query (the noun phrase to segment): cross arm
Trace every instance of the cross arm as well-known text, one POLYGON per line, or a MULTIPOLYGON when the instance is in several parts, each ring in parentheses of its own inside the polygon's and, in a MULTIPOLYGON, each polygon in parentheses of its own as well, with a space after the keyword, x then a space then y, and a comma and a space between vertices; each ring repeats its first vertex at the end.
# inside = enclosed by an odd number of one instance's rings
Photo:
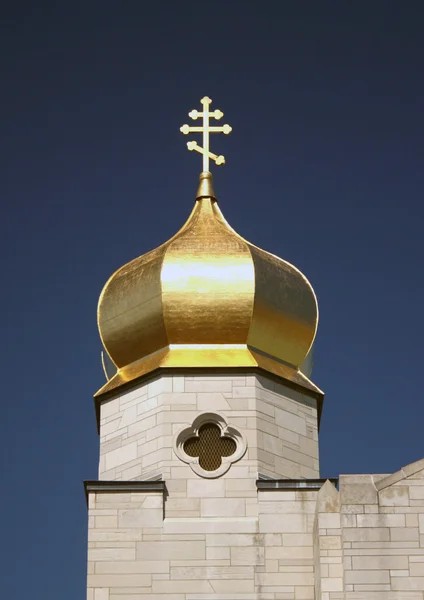
MULTIPOLYGON (((227 124, 220 127, 211 126, 213 127, 208 127, 207 131, 211 133, 223 133, 227 135, 232 131, 232 127, 227 124)), ((179 129, 185 135, 191 132, 203 132, 204 128, 201 127, 190 126, 186 124, 179 129)))
MULTIPOLYGON (((218 120, 222 118, 223 116, 223 112, 217 109, 217 110, 212 111, 207 113, 209 117, 212 117, 218 120)), ((193 120, 197 120, 196 119, 204 116, 204 112, 202 111, 193 110, 189 113, 189 118, 190 116, 193 120)))

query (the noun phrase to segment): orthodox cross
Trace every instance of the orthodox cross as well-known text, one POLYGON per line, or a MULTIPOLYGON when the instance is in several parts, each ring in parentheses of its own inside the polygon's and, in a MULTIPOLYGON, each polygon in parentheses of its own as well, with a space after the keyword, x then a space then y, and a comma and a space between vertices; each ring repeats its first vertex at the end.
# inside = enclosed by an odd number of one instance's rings
POLYGON ((223 117, 223 112, 219 110, 209 111, 209 106, 213 100, 206 96, 200 101, 203 106, 203 111, 192 110, 188 115, 194 120, 203 116, 203 126, 198 127, 185 124, 179 129, 183 134, 187 135, 192 132, 203 132, 203 147, 199 146, 195 141, 190 141, 186 143, 189 151, 196 151, 203 155, 203 171, 209 171, 209 159, 211 158, 218 165, 225 164, 225 156, 213 154, 209 149, 209 133, 221 133, 228 134, 233 130, 228 124, 218 127, 209 125, 210 118, 215 118, 217 121, 223 117))

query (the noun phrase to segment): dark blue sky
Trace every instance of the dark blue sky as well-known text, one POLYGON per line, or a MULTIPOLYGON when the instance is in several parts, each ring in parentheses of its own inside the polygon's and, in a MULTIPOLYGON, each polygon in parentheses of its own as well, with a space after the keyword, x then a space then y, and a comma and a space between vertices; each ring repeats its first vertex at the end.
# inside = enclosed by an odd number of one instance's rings
POLYGON ((2 211, 1 260, 3 329, 1 438, 2 442, 2 594, 10 599, 65 600, 85 598, 86 511, 82 480, 97 477, 98 445, 92 395, 103 383, 96 319, 97 299, 105 281, 116 268, 168 239, 184 222, 192 207, 201 159, 187 150, 179 128, 203 95, 209 95, 234 129, 230 137, 214 136, 214 150, 227 156, 227 165, 214 169, 215 186, 225 217, 239 233, 257 245, 292 262, 306 274, 317 292, 321 314, 313 379, 326 393, 320 444, 322 476, 353 472, 389 473, 423 456, 423 268, 424 10, 422 2, 371 1, 344 2, 218 1, 207 4, 189 1, 101 1, 12 2, 2 9, 0 44, 0 194, 2 211))

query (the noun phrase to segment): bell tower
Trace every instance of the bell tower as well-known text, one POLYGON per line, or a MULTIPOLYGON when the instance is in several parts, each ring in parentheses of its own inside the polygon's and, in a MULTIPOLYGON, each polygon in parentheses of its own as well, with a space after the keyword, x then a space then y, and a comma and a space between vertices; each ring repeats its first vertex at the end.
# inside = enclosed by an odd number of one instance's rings
POLYGON ((89 509, 88 600, 132 600, 143 597, 155 600, 204 600, 277 598, 314 599, 313 538, 316 497, 323 482, 319 479, 318 428, 324 393, 301 371, 316 334, 318 319, 317 299, 307 278, 291 264, 251 244, 233 230, 220 212, 209 169, 209 159, 222 166, 226 159, 211 152, 209 133, 231 133, 230 125, 210 126, 210 119, 220 120, 224 113, 210 110, 211 99, 204 97, 201 110, 188 113, 193 120, 202 118, 202 126, 181 126, 182 134, 203 133, 203 147, 190 140, 188 149, 202 154, 203 168, 193 210, 184 225, 170 240, 125 265, 110 277, 99 298, 98 319, 100 335, 107 356, 116 370, 95 396, 100 438, 99 479, 85 483, 89 509))

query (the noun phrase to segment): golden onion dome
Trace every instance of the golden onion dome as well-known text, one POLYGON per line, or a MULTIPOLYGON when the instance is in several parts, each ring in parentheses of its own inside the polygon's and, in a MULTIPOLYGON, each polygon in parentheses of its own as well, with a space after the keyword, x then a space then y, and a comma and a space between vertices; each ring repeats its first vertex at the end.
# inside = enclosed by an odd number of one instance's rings
POLYGON ((221 368, 260 368, 319 394, 320 390, 299 370, 313 343, 318 323, 317 301, 312 287, 304 275, 291 264, 249 243, 233 230, 222 215, 214 194, 211 173, 205 172, 200 175, 200 183, 195 205, 186 223, 171 239, 155 249, 133 260, 116 271, 107 282, 100 296, 98 308, 98 325, 103 345, 118 371, 96 395, 102 395, 161 368, 176 369, 221 368))

